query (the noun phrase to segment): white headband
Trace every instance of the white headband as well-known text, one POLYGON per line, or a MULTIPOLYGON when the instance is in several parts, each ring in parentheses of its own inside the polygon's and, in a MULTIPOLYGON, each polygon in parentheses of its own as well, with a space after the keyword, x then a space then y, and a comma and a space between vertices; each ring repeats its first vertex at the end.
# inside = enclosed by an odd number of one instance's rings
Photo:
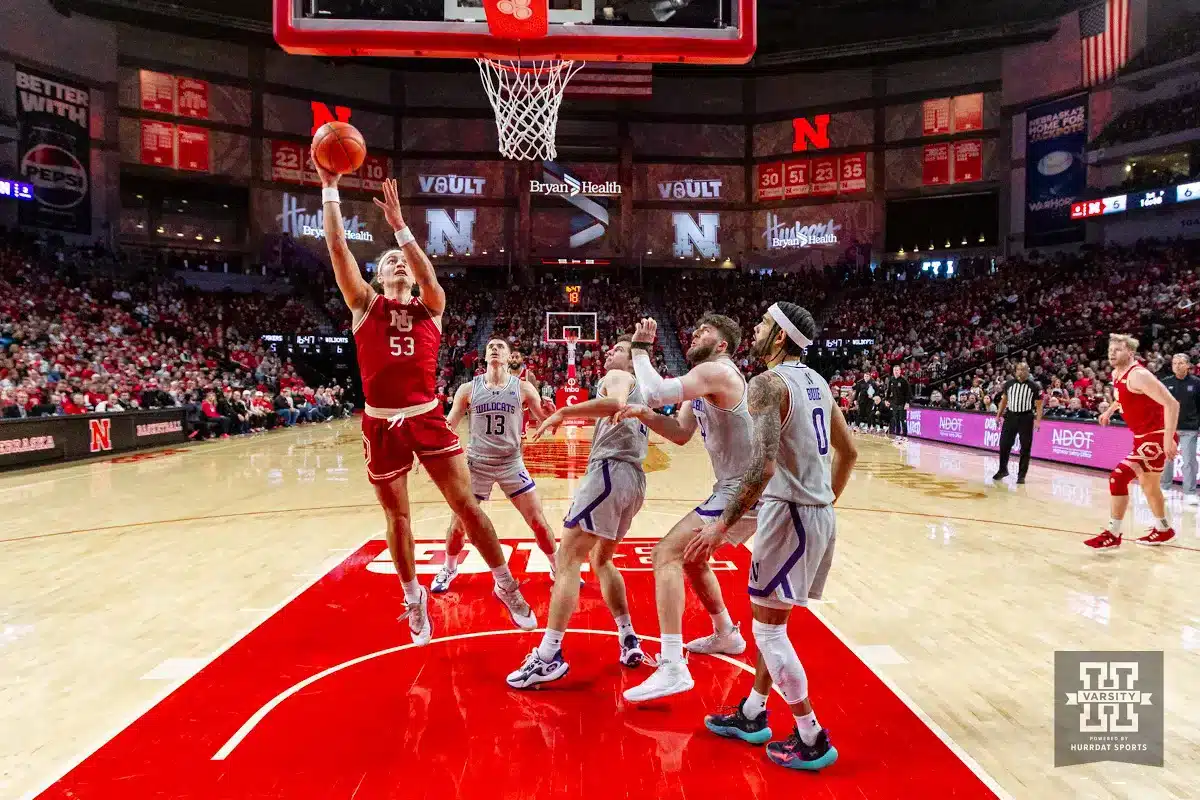
POLYGON ((776 302, 769 307, 768 312, 776 322, 788 335, 790 339, 803 348, 807 348, 812 345, 812 340, 803 335, 782 310, 776 302))

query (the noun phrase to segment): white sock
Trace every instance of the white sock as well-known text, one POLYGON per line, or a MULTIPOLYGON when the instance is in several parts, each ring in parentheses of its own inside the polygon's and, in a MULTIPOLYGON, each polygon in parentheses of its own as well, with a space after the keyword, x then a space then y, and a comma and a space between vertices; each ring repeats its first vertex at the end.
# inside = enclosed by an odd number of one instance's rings
POLYGON ((661 637, 661 656, 662 660, 674 662, 681 662, 683 659, 683 639, 682 634, 663 634, 661 637))
POLYGON ((456 572, 458 560, 461 556, 461 552, 457 554, 451 554, 447 553, 445 556, 445 568, 451 572, 456 572))
POLYGON ((627 635, 635 635, 634 627, 632 626, 630 614, 614 617, 617 626, 619 638, 622 642, 627 635))
POLYGON ((809 714, 800 716, 795 716, 796 726, 801 739, 806 745, 811 745, 815 743, 819 735, 821 729, 818 723, 814 712, 810 712, 809 714))
POLYGON ((713 623, 714 631, 718 634, 725 634, 733 631, 734 625, 730 615, 727 609, 723 609, 719 614, 710 614, 713 623))
POLYGON ((510 591, 517 588, 518 584, 512 575, 507 564, 489 569, 492 575, 495 583, 499 588, 506 591, 510 591))
POLYGON ((1157 526, 1158 530, 1167 530, 1171 528, 1171 524, 1168 518, 1164 516, 1163 518, 1159 518, 1157 522, 1157 526))
POLYGON ((767 696, 752 689, 748 698, 742 702, 741 710, 744 716, 748 719, 752 720, 757 718, 765 709, 767 700, 767 696))
POLYGON ((422 597, 422 590, 418 580, 414 578, 412 581, 401 581, 404 593, 406 603, 415 603, 420 601, 422 597))
POLYGON ((544 634, 542 641, 538 647, 539 657, 548 662, 554 658, 561 648, 561 644, 566 632, 553 630, 547 628, 544 634))
POLYGON ((1110 518, 1108 529, 1114 536, 1120 536, 1123 519, 1110 518))

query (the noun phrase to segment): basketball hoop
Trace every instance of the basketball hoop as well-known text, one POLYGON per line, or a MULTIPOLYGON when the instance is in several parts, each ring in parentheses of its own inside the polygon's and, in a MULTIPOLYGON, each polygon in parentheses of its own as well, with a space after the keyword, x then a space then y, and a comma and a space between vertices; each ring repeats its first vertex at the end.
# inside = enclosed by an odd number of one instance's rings
POLYGON ((565 89, 572 76, 585 64, 581 61, 551 59, 535 61, 496 60, 489 58, 476 58, 482 82, 495 113, 500 153, 509 158, 519 160, 554 160, 557 155, 555 140, 558 116, 565 89))

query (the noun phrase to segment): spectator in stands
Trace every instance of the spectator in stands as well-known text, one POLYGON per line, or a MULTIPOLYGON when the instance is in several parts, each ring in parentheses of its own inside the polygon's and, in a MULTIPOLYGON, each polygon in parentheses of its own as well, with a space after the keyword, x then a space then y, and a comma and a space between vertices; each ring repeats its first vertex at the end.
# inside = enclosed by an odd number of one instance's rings
POLYGON ((215 391, 206 393, 200 405, 201 425, 204 434, 211 436, 219 432, 221 438, 228 438, 231 426, 230 418, 219 413, 216 405, 217 401, 215 391))
POLYGON ((294 425, 299 421, 300 413, 295 407, 289 389, 284 389, 274 398, 274 409, 277 416, 282 422, 284 427, 290 427, 294 425))

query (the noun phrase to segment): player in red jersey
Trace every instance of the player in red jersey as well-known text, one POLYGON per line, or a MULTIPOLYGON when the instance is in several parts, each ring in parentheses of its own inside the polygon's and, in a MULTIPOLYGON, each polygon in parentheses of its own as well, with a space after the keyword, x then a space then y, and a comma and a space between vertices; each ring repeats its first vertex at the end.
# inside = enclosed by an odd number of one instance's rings
POLYGON ((1108 528, 1084 543, 1089 547, 1099 550, 1119 547, 1122 541, 1121 528, 1129 502, 1128 486, 1136 479, 1140 484, 1156 521, 1150 533, 1136 540, 1139 544, 1158 545, 1171 540, 1175 534, 1166 515, 1165 502, 1160 483, 1162 470, 1174 461, 1178 451, 1177 424, 1180 406, 1166 387, 1136 357, 1139 342, 1130 335, 1112 334, 1109 343, 1109 359, 1112 366, 1117 401, 1099 419, 1100 425, 1107 425, 1116 410, 1120 410, 1122 417, 1134 436, 1133 451, 1109 474, 1111 516, 1108 528))
POLYGON ((395 232, 398 249, 389 249, 379 258, 376 283, 367 284, 348 246, 337 191, 338 176, 316 167, 322 183, 323 227, 338 286, 350 310, 366 404, 362 429, 368 476, 387 518, 387 544, 404 589, 406 612, 414 644, 427 644, 433 632, 428 613, 428 593, 417 581, 406 477, 418 457, 489 567, 495 580, 494 595, 505 605, 514 623, 523 630, 536 629, 536 619, 510 572, 494 528, 471 491, 465 453, 437 404, 435 378, 446 298, 433 267, 403 220, 395 179, 384 181, 383 200, 374 199, 395 232))

